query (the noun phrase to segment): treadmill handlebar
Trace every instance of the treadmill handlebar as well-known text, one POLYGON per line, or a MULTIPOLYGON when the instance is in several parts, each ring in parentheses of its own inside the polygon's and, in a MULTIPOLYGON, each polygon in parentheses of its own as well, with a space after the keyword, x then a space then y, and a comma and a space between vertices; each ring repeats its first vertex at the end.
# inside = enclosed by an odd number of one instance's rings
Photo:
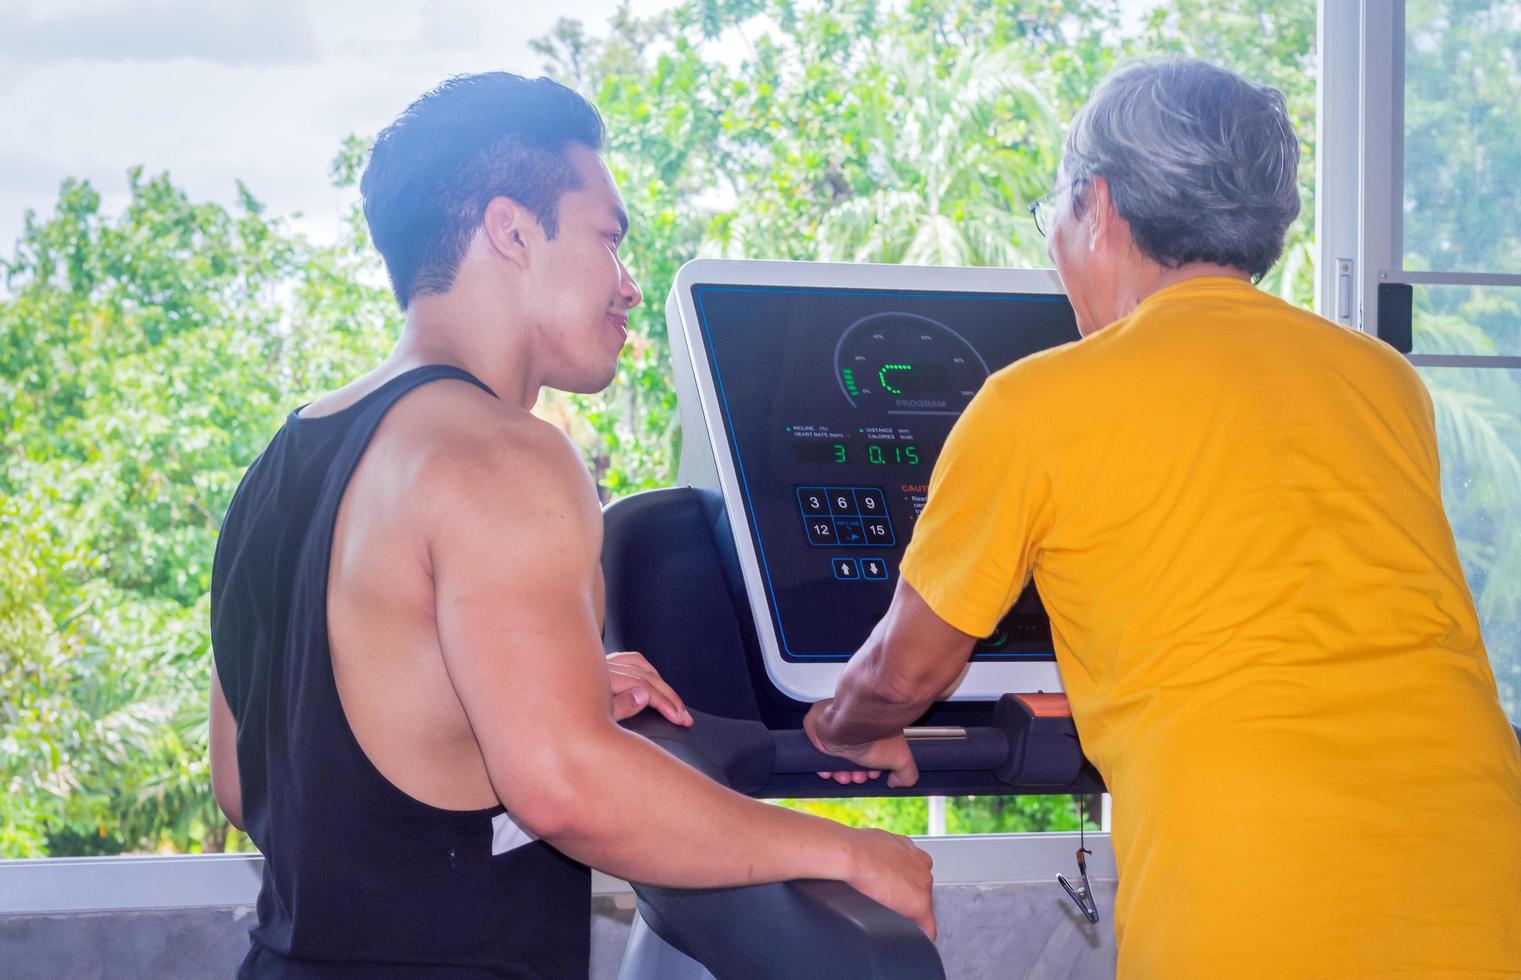
MULTIPOLYGON (((917 766, 922 771, 996 771, 1005 765, 1010 755, 1010 741, 1006 732, 993 728, 956 729, 952 733, 925 735, 910 729, 905 733, 917 766)), ((774 772, 784 773, 855 770, 861 767, 856 763, 820 752, 802 730, 772 733, 775 741, 774 772)))
MULTIPOLYGON (((988 727, 911 729, 905 733, 918 768, 923 772, 991 771, 1007 785, 1022 787, 1057 787, 1070 785, 1082 774, 1085 763, 1069 713, 1055 709, 1048 695, 1033 705, 1020 695, 1005 695, 997 704, 988 727)), ((801 729, 773 731, 759 721, 728 719, 692 710, 693 724, 690 728, 674 725, 651 710, 624 721, 624 727, 654 742, 684 762, 736 791, 753 795, 761 791, 773 775, 858 769, 855 763, 819 752, 801 729)))
MULTIPOLYGON (((913 922, 859 893, 844 882, 799 880, 757 885, 708 889, 674 889, 633 882, 641 918, 659 938, 724 980, 765 980, 772 977, 850 977, 862 980, 946 980, 936 947, 913 922)), ((691 712, 695 722, 690 728, 674 725, 655 712, 645 711, 623 722, 624 727, 647 738, 683 762, 740 792, 756 793, 773 772, 777 744, 764 724, 691 712)))

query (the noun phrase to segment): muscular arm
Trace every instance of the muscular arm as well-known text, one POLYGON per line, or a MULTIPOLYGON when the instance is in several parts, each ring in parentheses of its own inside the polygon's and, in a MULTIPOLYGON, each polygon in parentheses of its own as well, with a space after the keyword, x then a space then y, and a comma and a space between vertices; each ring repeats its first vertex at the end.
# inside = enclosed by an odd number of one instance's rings
POLYGON ((816 703, 804 723, 808 733, 820 750, 853 759, 870 770, 893 770, 888 784, 898 786, 913 785, 918 773, 901 735, 904 728, 922 715, 937 696, 949 689, 965 667, 976 639, 950 626, 936 614, 907 580, 900 577, 891 605, 862 648, 855 653, 841 675, 834 698, 816 703))
POLYGON ((497 796, 518 821, 569 856, 616 875, 671 886, 724 886, 806 877, 852 878, 853 848, 839 825, 755 802, 723 788, 613 723, 598 625, 597 590, 601 519, 592 488, 574 451, 557 432, 521 424, 514 440, 465 457, 435 500, 429 543, 439 633, 447 668, 477 737, 497 796))

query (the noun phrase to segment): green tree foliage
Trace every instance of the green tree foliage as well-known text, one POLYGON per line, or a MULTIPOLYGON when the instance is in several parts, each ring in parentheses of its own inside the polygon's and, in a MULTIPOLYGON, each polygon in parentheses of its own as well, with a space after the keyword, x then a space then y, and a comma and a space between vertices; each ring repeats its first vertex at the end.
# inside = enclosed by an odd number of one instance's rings
MULTIPOLYGON (((1521 135, 1516 108, 1521 101, 1521 3, 1516 0, 1411 0, 1406 6, 1403 263, 1414 270, 1521 273, 1521 135)), ((1521 538, 1517 525, 1521 486, 1521 370, 1434 367, 1421 370, 1436 403, 1443 454, 1443 496, 1480 614, 1503 700, 1513 720, 1521 720, 1521 538)), ((1476 355, 1521 354, 1521 289, 1511 287, 1428 286, 1416 288, 1415 350, 1424 353, 1476 355)))
POLYGON ((565 21, 537 45, 549 72, 592 96, 608 122, 610 156, 635 221, 627 252, 650 302, 632 318, 638 340, 624 358, 619 383, 603 395, 571 400, 595 445, 590 459, 610 495, 671 482, 678 434, 668 377, 663 301, 678 266, 699 255, 981 264, 1038 265, 1043 249, 1024 215, 1025 204, 1048 189, 1059 157, 1060 121, 1076 108, 1116 56, 1103 40, 1119 23, 1114 5, 1068 0, 1008 4, 981 0, 910 4, 895 13, 869 0, 825 4, 764 0, 694 0, 656 18, 616 16, 605 35, 593 37, 577 22, 565 21))
MULTIPOLYGON (((1515 0, 1410 0, 1406 6, 1404 212, 1405 263, 1412 269, 1521 273, 1521 231, 1515 219, 1521 212, 1521 126, 1517 125, 1517 105, 1521 95, 1521 4, 1515 0)), ((1521 321, 1512 316, 1503 332, 1510 353, 1521 353, 1521 321)))
MULTIPOLYGON (((784 0, 704 0, 652 19, 615 18, 607 35, 593 38, 576 22, 566 21, 538 45, 549 72, 591 94, 609 123, 611 157, 634 216, 629 259, 653 304, 634 319, 647 343, 625 360, 621 386, 576 401, 596 440, 595 462, 612 492, 668 484, 676 456, 649 458, 652 437, 675 431, 662 300, 681 262, 700 255, 954 265, 1045 266, 1044 247, 1025 213, 1027 203, 1051 189, 1067 121, 1119 59, 1150 52, 1208 57, 1283 88, 1305 145, 1302 182, 1313 181, 1314 0, 1283 4, 1255 0, 1228 17, 1202 1, 1177 0, 1149 19, 1144 38, 1124 40, 1117 4, 1079 0, 1009 3, 992 0, 918 0, 895 10, 869 0, 812 5, 784 0), (1259 43, 1265 26, 1278 33, 1269 49, 1259 43)), ((991 830, 1076 828, 1070 801, 956 800, 949 809, 948 827, 991 830)), ((924 830, 924 804, 910 800, 798 801, 803 809, 915 833, 924 830)), ((1288 254, 1265 286, 1306 306, 1314 294, 1309 244, 1314 204, 1306 195, 1305 215, 1292 232, 1288 254)))
POLYGON ((99 196, 88 184, 66 181, 51 217, 29 216, 15 254, 1 268, 9 298, 0 305, 0 555, 0 773, 6 784, 0 799, 0 854, 11 855, 221 847, 228 831, 209 795, 205 696, 209 677, 207 592, 217 528, 237 480, 292 406, 363 371, 383 355, 396 320, 386 292, 363 284, 374 279, 374 261, 351 241, 325 250, 310 247, 243 190, 235 210, 191 202, 167 177, 130 174, 131 202, 119 217, 102 215, 99 196))

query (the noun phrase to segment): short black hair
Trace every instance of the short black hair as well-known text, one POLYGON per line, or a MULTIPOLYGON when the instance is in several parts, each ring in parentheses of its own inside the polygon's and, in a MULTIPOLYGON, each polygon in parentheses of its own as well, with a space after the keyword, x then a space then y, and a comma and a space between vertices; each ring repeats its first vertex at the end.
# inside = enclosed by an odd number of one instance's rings
POLYGON ((507 197, 525 206, 552 239, 557 232, 558 201, 564 192, 580 188, 581 181, 566 152, 572 142, 600 152, 605 138, 604 124, 596 108, 576 92, 546 77, 530 79, 503 71, 452 77, 414 102, 377 137, 359 186, 372 240, 383 257, 397 301, 404 310, 415 295, 446 292, 452 284, 462 258, 492 198, 507 197))

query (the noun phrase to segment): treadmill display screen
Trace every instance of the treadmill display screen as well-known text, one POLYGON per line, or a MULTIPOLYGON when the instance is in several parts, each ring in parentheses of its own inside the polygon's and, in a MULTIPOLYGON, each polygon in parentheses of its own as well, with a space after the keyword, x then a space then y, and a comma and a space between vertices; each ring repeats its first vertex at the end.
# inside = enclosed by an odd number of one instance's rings
MULTIPOLYGON (((696 284, 692 293, 747 517, 783 658, 794 661, 845 660, 861 645, 889 605, 901 557, 926 500, 931 472, 954 422, 991 373, 1028 354, 1078 338, 1074 317, 1065 296, 1045 294, 918 292, 696 284)), ((1026 590, 994 633, 976 646, 974 660, 1052 660, 1049 626, 1032 587, 1026 590)))

